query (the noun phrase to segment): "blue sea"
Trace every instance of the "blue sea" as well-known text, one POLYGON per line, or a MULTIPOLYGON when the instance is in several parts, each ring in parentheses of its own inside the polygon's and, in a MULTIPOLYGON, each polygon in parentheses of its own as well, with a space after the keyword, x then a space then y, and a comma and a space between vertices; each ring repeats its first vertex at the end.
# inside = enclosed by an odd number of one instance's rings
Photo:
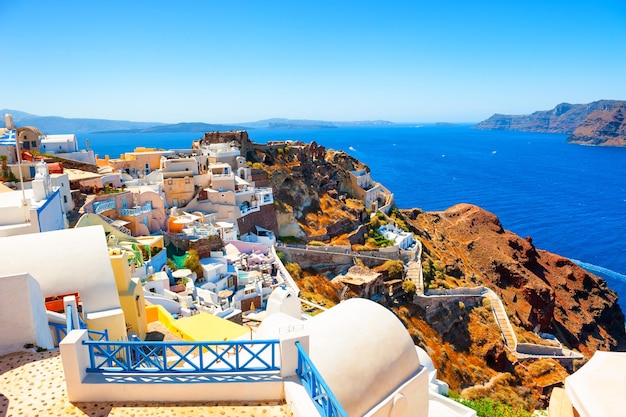
MULTIPOLYGON (((620 304, 626 308, 626 180, 626 148, 596 147, 567 144, 566 135, 474 130, 468 125, 405 125, 389 127, 351 127, 316 129, 249 129, 249 137, 256 142, 290 139, 315 142, 328 148, 345 151, 369 166, 373 179, 383 184, 395 194, 396 205, 401 208, 419 208, 426 211, 443 210, 457 203, 475 204, 497 215, 505 228, 523 237, 531 236, 536 247, 568 257, 593 273, 602 276, 620 296, 620 304)), ((90 147, 102 157, 106 154, 116 157, 139 146, 173 149, 190 148, 192 140, 202 137, 200 133, 150 134, 102 134, 79 135, 81 149, 88 137, 90 147)))

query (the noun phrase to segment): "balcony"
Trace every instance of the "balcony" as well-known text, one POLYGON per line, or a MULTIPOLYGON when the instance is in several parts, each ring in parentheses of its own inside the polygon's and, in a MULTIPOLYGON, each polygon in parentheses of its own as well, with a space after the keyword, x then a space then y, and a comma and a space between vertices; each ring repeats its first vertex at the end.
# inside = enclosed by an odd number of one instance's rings
POLYGON ((128 208, 124 209, 121 210, 121 216, 138 216, 147 213, 151 212, 153 208, 151 202, 148 202, 141 206, 136 206, 132 208, 128 208))
POLYGON ((261 188, 257 188, 255 194, 256 198, 260 205, 264 205, 273 203, 273 193, 271 188, 268 188, 265 187, 261 188))
POLYGON ((94 213, 99 214, 105 211, 115 209, 116 207, 115 200, 113 199, 109 199, 105 201, 94 202, 93 205, 94 213))

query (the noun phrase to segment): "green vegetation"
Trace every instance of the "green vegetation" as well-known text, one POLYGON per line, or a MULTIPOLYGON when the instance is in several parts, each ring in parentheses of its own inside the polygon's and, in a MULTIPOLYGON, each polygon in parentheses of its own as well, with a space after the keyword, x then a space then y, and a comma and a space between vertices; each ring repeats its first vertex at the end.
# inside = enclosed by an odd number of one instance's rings
POLYGON ((406 280, 402 283, 402 287, 406 294, 410 295, 414 295, 415 294, 417 289, 415 283, 410 280, 406 280))
POLYGON ((445 282, 446 278, 443 272, 443 268, 438 260, 434 262, 429 259, 422 262, 422 272, 424 275, 424 286, 427 288, 437 288, 440 286, 446 287, 445 282))
POLYGON ((449 288, 449 286, 446 282, 446 278, 444 273, 444 269, 439 261, 433 261, 429 259, 429 260, 422 262, 423 270, 424 283, 425 289, 432 288, 437 288, 441 287, 445 288, 449 288))
POLYGON ((396 226, 406 232, 410 231, 409 230, 403 217, 399 210, 398 211, 397 207, 393 207, 390 211, 389 217, 393 220, 396 226))
POLYGON ((373 269, 377 272, 387 273, 388 279, 402 279, 404 276, 404 263, 400 260, 386 260, 383 264, 378 266, 373 269))
POLYGON ((287 243, 299 244, 303 242, 302 239, 298 238, 294 236, 280 236, 279 235, 278 240, 282 242, 287 243))
POLYGON ((378 248, 382 248, 390 246, 393 246, 394 242, 387 239, 382 236, 378 231, 379 228, 387 223, 385 216, 381 213, 376 213, 370 220, 367 224, 366 222, 367 232, 366 245, 378 248))
POLYGON ((117 189, 110 184, 106 183, 104 187, 98 194, 113 194, 120 193, 124 190, 118 189, 117 189))
POLYGON ((169 269, 172 270, 172 271, 177 269, 177 267, 173 260, 169 258, 167 258, 166 263, 169 269))
POLYGON ((1 165, 0 179, 1 179, 8 182, 13 182, 18 181, 16 177, 10 169, 9 169, 7 164, 8 158, 6 155, 0 155, 1 165))
POLYGON ((285 267, 291 276, 296 280, 297 280, 301 279, 302 273, 302 269, 299 264, 295 263, 288 263, 284 265, 286 266, 285 267))
POLYGON ((476 411, 478 417, 532 417, 534 414, 519 408, 514 408, 508 405, 487 398, 483 398, 474 400, 467 400, 459 398, 453 398, 454 400, 476 411))
POLYGON ((201 266, 199 257, 197 251, 193 249, 188 250, 188 255, 185 259, 183 264, 185 268, 197 273, 201 270, 201 266))

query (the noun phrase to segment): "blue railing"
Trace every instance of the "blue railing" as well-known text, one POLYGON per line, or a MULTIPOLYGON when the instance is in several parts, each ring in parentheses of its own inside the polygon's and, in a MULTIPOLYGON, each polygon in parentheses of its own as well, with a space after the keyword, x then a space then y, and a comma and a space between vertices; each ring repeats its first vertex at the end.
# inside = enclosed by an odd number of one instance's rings
POLYGON ((94 202, 93 205, 94 211, 97 215, 103 212, 111 209, 115 209, 116 205, 115 200, 110 198, 111 199, 109 199, 105 201, 94 202))
MULTIPOLYGON (((49 327, 52 327, 58 344, 71 330, 74 330, 73 319, 73 309, 68 309, 66 313, 66 325, 60 323, 48 322, 49 327)), ((101 331, 89 330, 86 325, 81 316, 78 314, 79 328, 88 330, 88 335, 90 340, 95 341, 108 341, 108 330, 101 331)))
MULTIPOLYGON (((66 325, 52 322, 48 322, 49 327, 51 327, 56 337, 57 343, 61 341, 68 334, 68 330, 66 325)), ((87 329, 88 333, 89 339, 93 341, 108 341, 108 332, 105 328, 104 332, 92 330, 87 329)))
POLYGON ((300 343, 296 341, 295 343, 298 351, 298 363, 297 374, 306 390, 316 406, 322 417, 348 417, 348 415, 330 389, 319 372, 315 367, 300 343))
POLYGON ((144 205, 131 208, 125 208, 121 210, 121 215, 124 216, 139 216, 139 215, 147 213, 153 210, 152 203, 148 202, 144 204, 144 205))
POLYGON ((90 364, 87 371, 92 373, 113 372, 121 373, 136 372, 157 373, 162 372, 177 373, 231 373, 274 372, 280 370, 279 361, 278 340, 251 340, 245 341, 172 342, 124 341, 83 341, 89 350, 90 364))

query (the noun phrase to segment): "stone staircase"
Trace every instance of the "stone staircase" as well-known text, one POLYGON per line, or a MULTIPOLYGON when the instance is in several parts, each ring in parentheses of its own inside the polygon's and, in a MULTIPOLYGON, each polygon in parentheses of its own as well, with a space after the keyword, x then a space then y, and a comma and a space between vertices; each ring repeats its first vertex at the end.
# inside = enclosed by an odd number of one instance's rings
POLYGON ((495 319, 500 328, 503 339, 507 347, 513 352, 515 352, 517 348, 517 339, 513 329, 508 318, 508 316, 500 299, 497 294, 490 289, 487 289, 486 295, 490 302, 495 319))
POLYGON ((132 234, 131 230, 122 225, 116 224, 114 220, 108 217, 101 214, 98 214, 103 220, 121 232, 122 232, 130 236, 132 236, 132 234))
POLYGON ((416 294, 424 294, 424 285, 421 264, 419 261, 410 261, 407 266, 407 279, 411 280, 415 284, 416 288, 416 294))

